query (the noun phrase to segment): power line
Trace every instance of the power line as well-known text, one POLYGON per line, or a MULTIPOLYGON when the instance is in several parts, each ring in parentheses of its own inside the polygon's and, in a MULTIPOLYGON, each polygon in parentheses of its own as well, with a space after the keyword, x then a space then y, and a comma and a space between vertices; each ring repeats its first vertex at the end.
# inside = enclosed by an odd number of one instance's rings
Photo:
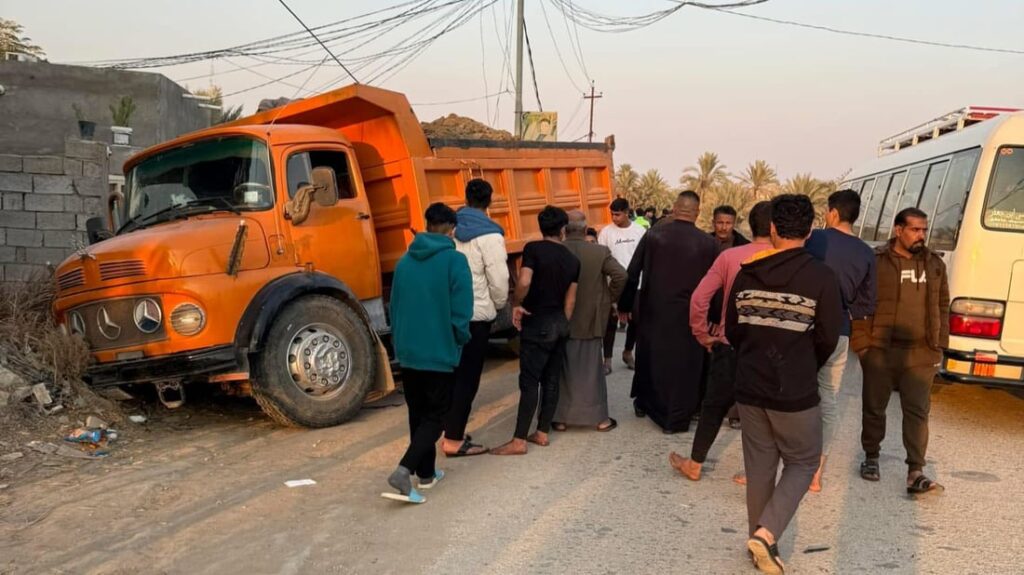
POLYGON ((541 1, 540 6, 557 56, 568 80, 579 92, 586 91, 578 85, 570 72, 559 47, 552 28, 543 2, 541 1))
POLYGON ((323 48, 346 73, 352 77, 353 81, 358 85, 359 81, 337 57, 301 19, 286 3, 285 0, 279 0, 280 4, 288 11, 323 48))
POLYGON ((529 38, 528 31, 524 20, 523 26, 524 28, 524 34, 528 55, 534 89, 539 111, 543 111, 543 107, 541 103, 533 58, 532 53, 532 49, 529 38))
POLYGON ((430 106, 445 105, 465 103, 489 99, 495 97, 506 94, 511 94, 512 92, 508 89, 478 97, 463 99, 438 102, 416 103, 410 103, 414 106, 430 106))
MULTIPOLYGON (((584 75, 588 81, 593 81, 586 67, 583 55, 583 49, 579 34, 579 26, 572 20, 573 29, 570 33, 569 26, 570 20, 563 12, 563 17, 566 27, 567 34, 569 38, 570 46, 573 50, 574 55, 584 75), (575 43, 572 41, 575 35, 575 43)), ((568 3, 572 5, 571 0, 568 3)))
POLYGON ((1024 50, 986 47, 982 46, 923 40, 875 33, 854 31, 825 26, 772 18, 739 12, 719 7, 707 6, 697 6, 699 7, 751 19, 779 24, 823 31, 850 36, 873 38, 913 44, 987 52, 1014 54, 1024 54, 1024 50))

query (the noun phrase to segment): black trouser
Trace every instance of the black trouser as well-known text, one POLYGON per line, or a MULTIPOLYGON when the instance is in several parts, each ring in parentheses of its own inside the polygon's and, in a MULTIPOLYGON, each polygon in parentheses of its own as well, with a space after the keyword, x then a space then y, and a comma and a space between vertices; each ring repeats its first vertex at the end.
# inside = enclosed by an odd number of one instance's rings
POLYGON ((899 393, 902 416, 902 438, 907 455, 906 460, 909 471, 922 471, 926 463, 926 454, 929 437, 930 392, 937 370, 927 348, 911 349, 893 347, 886 350, 871 348, 861 359, 863 374, 863 387, 862 446, 867 458, 877 459, 880 454, 881 443, 886 433, 886 413, 888 403, 894 390, 899 393))
POLYGON ((442 431, 442 421, 450 406, 455 377, 454 373, 424 371, 402 368, 404 394, 408 410, 411 441, 399 465, 415 473, 421 479, 433 478, 435 474, 436 443, 442 431))
POLYGON ((562 313, 543 316, 531 316, 525 319, 521 336, 519 385, 521 394, 514 437, 520 439, 526 439, 539 401, 540 407, 537 430, 545 433, 549 432, 557 405, 561 372, 564 358, 565 344, 568 337, 568 322, 562 313))
POLYGON ((716 342, 712 348, 707 391, 703 400, 701 415, 695 434, 691 452, 691 459, 698 463, 703 463, 718 434, 725 417, 735 403, 736 351, 730 346, 716 342))
POLYGON ((455 381, 451 406, 444 420, 445 438, 454 441, 464 440, 465 431, 471 412, 473 402, 478 391, 484 366, 487 347, 490 335, 492 321, 475 321, 470 323, 471 340, 463 347, 460 363, 455 372, 455 381))
MULTIPOLYGON (((610 316, 604 337, 604 359, 610 359, 613 355, 613 349, 618 327, 618 317, 616 313, 610 316)), ((624 351, 633 351, 636 340, 636 331, 635 320, 631 319, 627 322, 625 346, 624 351)))

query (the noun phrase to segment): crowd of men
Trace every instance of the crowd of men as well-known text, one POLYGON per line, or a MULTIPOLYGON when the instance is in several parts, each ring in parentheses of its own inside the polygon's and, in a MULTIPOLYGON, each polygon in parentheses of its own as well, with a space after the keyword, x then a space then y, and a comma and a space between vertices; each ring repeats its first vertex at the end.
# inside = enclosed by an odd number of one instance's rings
POLYGON ((695 227, 702 203, 694 191, 680 192, 670 213, 655 221, 633 214, 625 198, 610 203, 611 223, 598 232, 588 226, 584 212, 548 206, 536 216, 543 239, 525 245, 511 303, 503 230, 485 214, 494 191, 486 181, 474 178, 466 186, 466 205, 457 212, 439 202, 426 209, 426 232, 417 234, 395 271, 391 300, 394 348, 402 371, 411 435, 409 447, 388 482, 395 491, 382 496, 418 504, 445 474, 435 468, 437 439, 447 457, 527 454, 530 445, 549 446, 551 432, 582 425, 606 433, 619 425, 609 414, 606 378, 613 368, 612 349, 621 324, 626 330, 623 364, 634 371, 631 392, 636 417, 648 417, 666 433, 686 432, 697 421, 689 458, 671 452, 669 463, 686 478, 699 482, 703 465, 726 417, 740 421, 745 470, 735 480, 746 485, 750 557, 759 571, 783 573, 777 543, 807 491, 822 491, 822 475, 838 424, 837 393, 850 362, 860 361, 864 373, 861 478, 880 481, 879 451, 886 430, 886 407, 893 391, 900 392, 908 494, 923 494, 942 488, 924 474, 931 383, 948 336, 948 289, 943 261, 926 247, 927 215, 914 207, 895 214, 892 239, 874 250, 853 234, 861 208, 859 194, 843 189, 829 196, 824 229, 812 230, 816 211, 808 196, 787 194, 756 204, 746 216, 752 241, 735 229, 739 215, 731 206, 716 206, 710 234, 695 227), (511 440, 491 450, 464 433, 480 382, 491 324, 508 302, 520 340, 519 407, 511 440))

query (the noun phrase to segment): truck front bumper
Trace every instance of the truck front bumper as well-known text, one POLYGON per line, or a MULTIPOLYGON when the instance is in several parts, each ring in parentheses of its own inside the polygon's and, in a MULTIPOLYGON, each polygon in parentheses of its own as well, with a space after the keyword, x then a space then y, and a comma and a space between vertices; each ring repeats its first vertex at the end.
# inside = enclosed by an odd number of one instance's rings
POLYGON ((939 376, 945 380, 956 383, 963 383, 1013 389, 1024 389, 1024 358, 1000 355, 996 356, 996 361, 991 361, 993 353, 979 354, 956 350, 944 350, 942 362, 939 371, 939 376), (983 361, 978 361, 978 355, 983 355, 983 361))
POLYGON ((180 381, 202 376, 209 376, 243 370, 237 351, 234 345, 226 345, 149 358, 143 358, 96 364, 87 369, 84 379, 92 387, 105 387, 124 384, 143 383, 150 383, 158 381, 180 381))

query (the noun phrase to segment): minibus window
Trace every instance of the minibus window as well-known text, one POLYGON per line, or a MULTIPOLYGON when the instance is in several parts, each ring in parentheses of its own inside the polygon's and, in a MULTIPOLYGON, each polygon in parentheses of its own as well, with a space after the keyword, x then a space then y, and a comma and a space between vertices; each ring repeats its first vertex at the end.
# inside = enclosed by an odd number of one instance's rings
POLYGON ((921 197, 916 206, 931 217, 933 214, 935 203, 942 187, 942 183, 945 177, 949 163, 948 159, 943 161, 931 164, 921 197))
POLYGON ((874 238, 877 241, 887 241, 892 227, 892 221, 896 212, 895 208, 900 197, 900 193, 903 188, 904 181, 907 179, 907 171, 895 173, 892 177, 892 181, 885 199, 882 212, 878 224, 878 230, 874 238))
POLYGON ((942 188, 934 214, 929 214, 931 218, 931 235, 929 243, 930 250, 951 250, 955 248, 962 216, 964 202, 974 179, 977 166, 977 162, 981 151, 979 147, 956 154, 951 162, 946 182, 942 188))
POLYGON ((875 232, 880 207, 880 203, 884 198, 885 193, 888 182, 891 176, 886 175, 880 177, 877 182, 873 179, 866 180, 861 193, 862 203, 867 202, 864 212, 863 221, 860 237, 866 240, 873 237, 875 232))
POLYGON ((1003 146, 999 148, 993 171, 993 175, 987 196, 983 218, 984 227, 1000 230, 1024 231, 1024 147, 1003 146))

